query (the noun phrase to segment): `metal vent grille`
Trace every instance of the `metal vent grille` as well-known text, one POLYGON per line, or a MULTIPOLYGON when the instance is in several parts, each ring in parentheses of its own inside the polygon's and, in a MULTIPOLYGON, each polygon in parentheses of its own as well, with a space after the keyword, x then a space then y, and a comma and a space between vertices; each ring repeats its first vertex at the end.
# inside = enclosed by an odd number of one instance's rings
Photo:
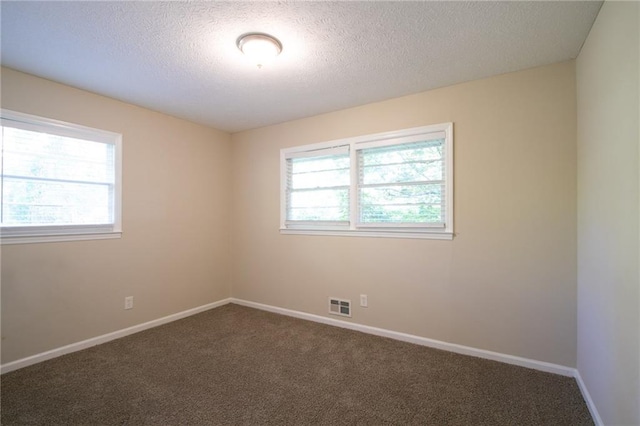
POLYGON ((350 300, 334 298, 335 297, 329 297, 329 313, 335 315, 351 317, 351 302, 350 300))

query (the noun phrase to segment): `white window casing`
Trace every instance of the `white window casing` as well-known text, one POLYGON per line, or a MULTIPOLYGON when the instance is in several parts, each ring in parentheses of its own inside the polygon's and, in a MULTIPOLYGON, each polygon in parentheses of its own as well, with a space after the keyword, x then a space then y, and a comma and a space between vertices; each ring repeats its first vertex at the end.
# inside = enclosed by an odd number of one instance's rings
POLYGON ((2 244, 9 244, 119 238, 121 234, 121 186, 122 135, 115 133, 2 109, 1 113, 2 127, 2 181, 0 187, 0 237, 2 244))
POLYGON ((378 237, 453 239, 453 123, 440 124, 282 149, 281 154, 281 215, 280 232, 285 234, 332 235, 378 237))

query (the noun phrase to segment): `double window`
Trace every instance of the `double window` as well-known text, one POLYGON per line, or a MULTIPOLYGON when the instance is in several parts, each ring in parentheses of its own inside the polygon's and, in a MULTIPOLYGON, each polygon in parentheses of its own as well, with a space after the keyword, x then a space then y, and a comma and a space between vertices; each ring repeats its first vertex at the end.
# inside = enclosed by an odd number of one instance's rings
POLYGON ((77 125, 9 111, 2 110, 1 204, 0 209, 2 243, 40 242, 85 239, 113 238, 120 236, 121 229, 120 210, 120 179, 121 135, 77 125))
POLYGON ((452 239, 453 233, 453 124, 447 123, 291 148, 281 150, 281 233, 291 233, 452 239))

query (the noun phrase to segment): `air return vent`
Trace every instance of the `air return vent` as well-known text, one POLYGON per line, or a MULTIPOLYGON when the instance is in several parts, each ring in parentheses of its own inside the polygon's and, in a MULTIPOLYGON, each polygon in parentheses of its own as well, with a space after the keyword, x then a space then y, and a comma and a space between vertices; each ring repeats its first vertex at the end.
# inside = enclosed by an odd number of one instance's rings
POLYGON ((338 315, 342 316, 351 317, 351 300, 340 299, 332 297, 329 297, 329 313, 334 315, 338 315))

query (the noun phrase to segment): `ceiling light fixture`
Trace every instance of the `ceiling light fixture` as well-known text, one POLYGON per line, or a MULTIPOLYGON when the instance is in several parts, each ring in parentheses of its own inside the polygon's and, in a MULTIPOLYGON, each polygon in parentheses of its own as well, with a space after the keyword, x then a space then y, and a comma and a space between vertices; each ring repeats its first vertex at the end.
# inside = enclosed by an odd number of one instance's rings
POLYGON ((240 36, 237 40, 237 47, 260 68, 265 64, 268 63, 281 53, 282 49, 282 44, 275 37, 262 33, 249 33, 240 36))

